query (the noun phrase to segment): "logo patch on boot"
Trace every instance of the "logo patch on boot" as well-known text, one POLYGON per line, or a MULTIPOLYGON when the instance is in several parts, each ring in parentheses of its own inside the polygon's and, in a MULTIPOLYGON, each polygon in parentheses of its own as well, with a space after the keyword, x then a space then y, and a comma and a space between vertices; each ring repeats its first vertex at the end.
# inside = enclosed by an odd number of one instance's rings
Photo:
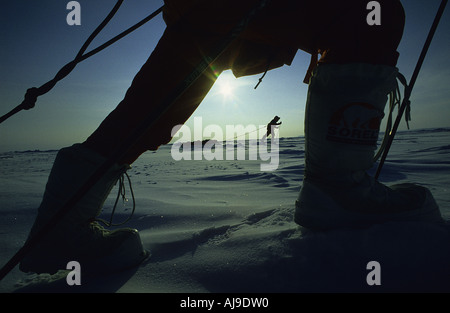
POLYGON ((330 141, 367 146, 375 146, 377 143, 380 125, 384 114, 374 106, 370 104, 361 102, 356 102, 354 103, 350 103, 342 107, 338 110, 334 112, 328 124, 328 129, 326 139, 330 141))

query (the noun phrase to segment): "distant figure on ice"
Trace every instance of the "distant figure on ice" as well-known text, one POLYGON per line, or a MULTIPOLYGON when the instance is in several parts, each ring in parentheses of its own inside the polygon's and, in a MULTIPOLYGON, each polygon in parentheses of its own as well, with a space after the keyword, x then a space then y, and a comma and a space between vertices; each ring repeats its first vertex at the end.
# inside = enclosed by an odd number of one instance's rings
POLYGON ((20 265, 21 271, 53 273, 65 268, 69 261, 77 260, 85 270, 115 270, 138 265, 146 256, 138 231, 130 228, 106 230, 95 221, 108 194, 119 178, 140 155, 148 150, 154 150, 170 141, 172 128, 185 122, 196 109, 222 72, 231 69, 236 77, 261 73, 285 65, 290 65, 299 50, 312 56, 305 82, 309 84, 305 115, 305 165, 303 183, 296 205, 295 221, 302 226, 313 229, 329 229, 343 227, 359 227, 390 220, 418 220, 428 222, 442 222, 440 211, 429 190, 413 184, 404 184, 388 187, 380 183, 365 172, 371 168, 379 130, 388 94, 396 88, 398 46, 402 37, 405 17, 403 8, 399 0, 377 0, 381 7, 382 25, 369 25, 368 16, 379 13, 368 10, 368 0, 271 0, 165 0, 163 15, 167 28, 151 55, 135 77, 124 98, 86 141, 60 150, 54 163, 36 219, 29 236, 33 237, 104 162, 133 134, 136 127, 149 116, 158 114, 157 109, 174 90, 197 70, 196 65, 207 59, 211 59, 211 64, 176 100, 105 175, 32 251, 25 256, 20 265), (241 27, 248 17, 253 17, 230 45, 223 47, 224 37, 241 27), (220 46, 225 48, 217 59, 213 60, 208 56, 220 46), (264 6, 255 12, 258 5, 264 6))
POLYGON ((282 124, 282 122, 278 122, 280 119, 280 117, 276 116, 267 124, 266 130, 266 134, 262 137, 261 142, 262 143, 266 142, 265 141, 272 133, 273 128, 278 128, 275 126, 278 126, 282 124))
POLYGON ((266 137, 267 137, 272 134, 272 126, 278 126, 282 124, 282 122, 278 122, 280 119, 280 117, 276 116, 268 123, 267 128, 266 137))

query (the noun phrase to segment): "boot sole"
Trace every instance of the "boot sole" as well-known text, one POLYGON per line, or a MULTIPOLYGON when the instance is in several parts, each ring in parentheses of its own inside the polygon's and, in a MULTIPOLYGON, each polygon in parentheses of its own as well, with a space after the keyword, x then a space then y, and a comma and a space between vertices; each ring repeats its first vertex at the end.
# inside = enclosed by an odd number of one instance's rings
POLYGON ((425 199, 421 208, 416 210, 391 213, 367 213, 351 211, 344 208, 336 203, 333 199, 320 189, 311 183, 304 181, 299 199, 296 203, 294 221, 303 227, 315 230, 326 230, 340 228, 365 228, 375 224, 391 221, 416 221, 436 223, 444 223, 437 204, 430 191, 426 189, 426 194, 425 199))
POLYGON ((39 246, 27 256, 22 261, 19 266, 20 270, 27 273, 31 272, 39 274, 44 273, 54 274, 60 270, 65 270, 69 262, 73 261, 77 261, 80 265, 83 272, 103 274, 102 273, 114 272, 132 268, 139 265, 146 259, 150 257, 150 252, 144 249, 139 234, 137 230, 132 230, 127 238, 121 242, 119 246, 108 254, 101 257, 93 258, 88 255, 76 256, 70 256, 56 252, 54 246, 49 245, 43 246, 39 246))

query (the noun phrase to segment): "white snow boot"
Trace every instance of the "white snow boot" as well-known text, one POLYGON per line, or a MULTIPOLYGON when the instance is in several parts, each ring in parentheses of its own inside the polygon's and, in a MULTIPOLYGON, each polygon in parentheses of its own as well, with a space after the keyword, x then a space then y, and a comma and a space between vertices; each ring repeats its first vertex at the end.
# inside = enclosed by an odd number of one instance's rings
POLYGON ((390 221, 410 221, 443 222, 438 206, 429 190, 415 184, 402 184, 388 187, 380 183, 366 173, 373 165, 374 152, 376 148, 380 124, 383 117, 388 95, 396 86, 397 69, 386 65, 356 64, 320 64, 313 73, 310 83, 306 107, 305 128, 305 171, 303 183, 296 205, 295 222, 309 229, 329 229, 347 227, 365 227, 372 224, 390 221))
MULTIPOLYGON (((107 197, 119 178, 129 167, 125 165, 121 166, 115 164, 91 189, 65 216, 25 257, 20 264, 20 269, 25 272, 46 273, 52 274, 61 269, 65 269, 69 261, 79 261, 82 271, 108 272, 136 266, 146 258, 149 253, 143 249, 138 230, 127 228, 110 231, 103 228, 94 220, 99 214, 107 197)), ((42 202, 38 210, 38 214, 28 237, 33 237, 76 192, 106 159, 79 143, 71 147, 62 149, 58 153, 48 180, 42 202)))

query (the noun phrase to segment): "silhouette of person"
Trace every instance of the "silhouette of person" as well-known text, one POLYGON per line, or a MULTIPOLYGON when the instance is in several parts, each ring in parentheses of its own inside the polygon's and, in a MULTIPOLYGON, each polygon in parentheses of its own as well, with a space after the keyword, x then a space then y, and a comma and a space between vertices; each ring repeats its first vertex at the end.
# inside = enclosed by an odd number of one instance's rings
POLYGON ((298 49, 311 55, 311 62, 305 81, 309 86, 305 117, 305 174, 295 213, 295 222, 310 228, 330 228, 360 225, 387 219, 386 214, 394 212, 397 219, 405 211, 409 219, 418 218, 433 221, 439 220, 440 213, 429 191, 414 185, 389 188, 373 180, 366 173, 373 163, 375 128, 369 130, 352 126, 363 123, 329 124, 337 111, 351 121, 365 120, 368 113, 371 120, 377 120, 372 113, 377 112, 381 119, 388 93, 395 89, 396 66, 399 55, 397 49, 402 36, 405 18, 403 8, 399 0, 378 0, 382 11, 381 25, 369 25, 367 18, 369 13, 367 0, 273 0, 165 0, 163 15, 167 27, 156 47, 133 80, 123 99, 84 143, 62 149, 55 160, 36 220, 30 233, 31 238, 90 176, 94 170, 117 150, 147 116, 158 114, 159 118, 90 191, 73 208, 70 214, 56 226, 41 244, 24 258, 20 267, 22 271, 53 272, 65 267, 69 260, 78 260, 86 269, 99 263, 122 268, 141 262, 145 254, 138 232, 132 229, 107 231, 98 227, 93 220, 98 214, 106 197, 120 175, 145 151, 154 150, 170 141, 173 127, 184 123, 196 109, 222 72, 231 69, 236 77, 261 73, 292 63, 298 49), (159 116, 157 108, 223 40, 262 1, 266 5, 256 13, 245 28, 171 106, 159 116), (342 108, 351 103, 364 103, 360 109, 342 113, 342 108))
POLYGON ((274 128, 282 124, 282 122, 278 122, 280 119, 280 117, 276 116, 267 124, 266 128, 266 132, 260 141, 260 144, 266 144, 266 142, 267 138, 272 134, 273 127, 274 128))
POLYGON ((278 126, 282 124, 282 122, 278 122, 280 119, 280 117, 276 116, 268 123, 267 127, 267 131, 265 136, 267 137, 272 134, 272 126, 278 126))

